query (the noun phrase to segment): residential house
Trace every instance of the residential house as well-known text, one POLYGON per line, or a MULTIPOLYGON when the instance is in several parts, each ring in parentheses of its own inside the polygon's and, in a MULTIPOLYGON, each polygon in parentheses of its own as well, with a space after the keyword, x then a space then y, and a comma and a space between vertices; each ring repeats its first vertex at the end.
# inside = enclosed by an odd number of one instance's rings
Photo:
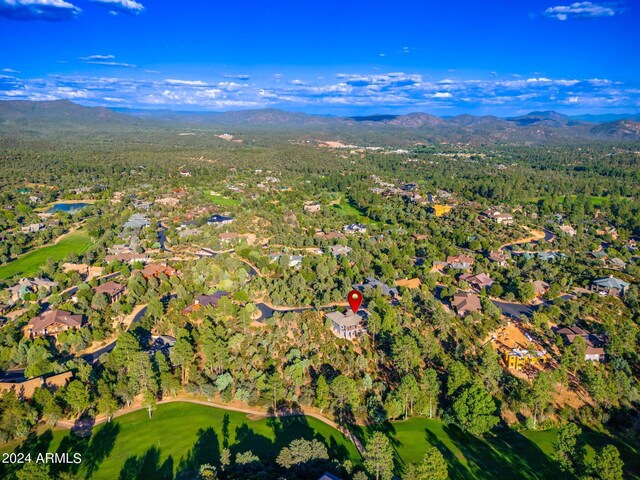
POLYGON ((322 476, 317 479, 320 480, 341 480, 340 478, 336 476, 329 472, 325 472, 322 476))
POLYGON ((115 303, 125 294, 126 290, 126 286, 120 284, 113 281, 109 281, 94 288, 93 289, 96 294, 105 294, 110 299, 111 303, 115 303))
MULTIPOLYGON (((297 268, 301 266, 304 257, 300 255, 291 255, 287 257, 289 258, 288 266, 292 268, 297 268)), ((282 256, 287 254, 270 254, 268 256, 272 264, 273 263, 279 260, 282 256)))
POLYGON ((132 264, 136 262, 147 263, 149 260, 149 256, 144 253, 119 253, 121 254, 109 255, 105 256, 105 262, 110 263, 116 261, 132 264))
POLYGON ((546 282, 541 280, 536 280, 532 282, 534 289, 536 297, 540 297, 546 294, 549 289, 550 285, 546 282))
POLYGON ((317 213, 321 211, 322 206, 320 203, 310 202, 306 202, 303 208, 306 212, 311 213, 317 213))
POLYGON ((630 285, 629 283, 623 281, 612 276, 601 278, 592 281, 590 288, 593 291, 595 291, 603 295, 623 296, 630 285))
POLYGON ((131 229, 131 230, 136 229, 141 229, 150 226, 150 221, 146 215, 142 214, 134 214, 130 216, 128 221, 124 223, 123 228, 124 230, 131 229))
POLYGON ((440 217, 445 215, 449 213, 452 209, 453 207, 449 205, 438 204, 434 204, 432 208, 433 208, 433 212, 436 216, 440 217))
POLYGON ((177 270, 165 264, 148 264, 139 272, 147 279, 154 277, 158 278, 160 274, 164 274, 169 277, 173 276, 178 274, 177 270))
POLYGON ((40 288, 44 289, 48 292, 54 287, 58 287, 58 282, 56 282, 41 278, 37 278, 31 279, 27 278, 23 278, 14 286, 9 288, 11 301, 14 303, 20 299, 24 299, 27 294, 32 293, 37 293, 40 288))
POLYGON ((621 259, 617 257, 616 257, 609 259, 609 264, 612 269, 623 270, 626 268, 626 263, 621 259))
POLYGON ((519 370, 528 365, 544 362, 548 357, 548 353, 543 349, 526 349, 517 345, 513 348, 503 350, 503 358, 508 368, 519 370))
POLYGON ((464 316, 470 313, 477 312, 482 312, 482 308, 481 306, 480 299, 477 295, 470 293, 465 292, 454 295, 451 301, 451 305, 456 311, 459 316, 464 316))
POLYGON ((492 286, 494 282, 487 274, 483 273, 473 275, 468 273, 460 275, 460 280, 464 280, 473 288, 479 291, 492 286))
POLYGON ((330 254, 337 258, 343 256, 347 256, 352 250, 352 248, 348 246, 338 245, 329 246, 330 254))
POLYGON ((41 223, 33 223, 35 224, 31 224, 24 226, 21 227, 21 231, 24 233, 34 233, 39 231, 45 228, 45 225, 41 223))
POLYGON ((363 323, 363 318, 350 310, 346 313, 342 313, 337 311, 327 313, 326 316, 332 323, 332 330, 335 335, 342 338, 352 339, 357 337, 367 331, 363 323))
POLYGON ((576 338, 580 337, 584 339, 586 345, 585 356, 585 361, 604 361, 605 357, 604 344, 607 342, 605 336, 600 334, 593 334, 575 325, 570 327, 565 327, 558 329, 556 333, 562 336, 567 344, 573 344, 576 338))
POLYGON ((69 312, 55 309, 56 310, 49 310, 30 320, 24 328, 25 336, 32 338, 40 336, 55 336, 60 333, 72 329, 79 329, 83 324, 83 316, 73 314, 69 312))
POLYGON ((499 251, 491 251, 488 256, 487 258, 492 262, 497 264, 502 267, 507 267, 509 258, 509 256, 499 251))
POLYGON ((474 259, 472 257, 462 254, 454 256, 448 256, 446 260, 446 265, 451 268, 458 270, 469 270, 474 263, 474 259))
POLYGON ((228 292, 224 291, 217 291, 212 294, 208 295, 200 295, 195 299, 194 303, 182 310, 182 313, 186 315, 199 310, 207 306, 212 306, 213 308, 217 308, 221 298, 226 297, 228 298, 232 295, 228 292))
POLYGON ((571 237, 575 236, 577 233, 575 229, 570 225, 563 225, 559 226, 559 229, 562 233, 571 237))
POLYGON ((347 234, 366 233, 367 229, 366 226, 365 226, 360 223, 356 223, 348 225, 347 225, 343 227, 343 231, 347 234))
POLYGON ((180 199, 172 196, 165 196, 155 200, 155 203, 158 204, 169 207, 174 208, 178 206, 180 202, 180 199))
POLYGON ((146 211, 150 209, 152 205, 153 204, 149 201, 141 200, 137 199, 132 202, 134 208, 140 210, 144 210, 146 211))
POLYGON ((491 208, 484 212, 484 215, 499 224, 503 224, 508 225, 515 223, 513 217, 510 213, 505 213, 496 208, 491 208))
POLYGON ((544 252, 525 252, 522 254, 525 259, 529 260, 537 257, 540 261, 545 261, 545 262, 557 260, 565 255, 557 252, 549 251, 544 252))
POLYGON ((380 288, 383 295, 388 296, 392 296, 397 297, 399 294, 397 288, 390 287, 385 284, 377 279, 373 277, 366 277, 365 282, 361 284, 354 284, 353 288, 362 292, 371 289, 380 288))

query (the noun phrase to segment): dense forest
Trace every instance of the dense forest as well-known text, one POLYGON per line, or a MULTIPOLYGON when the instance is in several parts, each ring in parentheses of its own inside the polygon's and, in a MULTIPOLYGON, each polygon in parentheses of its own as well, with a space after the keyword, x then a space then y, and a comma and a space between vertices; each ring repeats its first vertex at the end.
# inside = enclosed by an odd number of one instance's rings
MULTIPOLYGON (((436 419, 479 438, 527 430, 560 429, 554 444, 554 467, 568 478, 622 479, 639 476, 640 328, 640 264, 636 243, 640 238, 640 144, 598 142, 580 145, 521 145, 414 144, 399 150, 384 136, 367 140, 380 149, 322 147, 299 131, 241 130, 242 143, 223 140, 202 126, 193 136, 172 128, 142 125, 81 137, 74 131, 32 134, 14 132, 0 137, 0 297, 5 321, 0 329, 0 369, 6 373, 20 371, 26 379, 72 371, 73 379, 58 388, 38 387, 28 400, 8 389, 0 399, 0 442, 20 446, 41 426, 85 418, 111 417, 123 408, 141 404, 152 413, 162 399, 185 396, 232 405, 246 405, 272 413, 310 410, 331 419, 361 444, 362 462, 331 458, 324 444, 301 439, 283 449, 275 462, 248 452, 226 453, 220 465, 195 465, 186 478, 311 478, 329 470, 342 478, 425 479, 455 477, 438 448, 427 453, 422 462, 399 463, 386 432, 394 422, 417 417, 436 419), (353 340, 335 336, 327 311, 346 311, 346 294, 370 276, 399 292, 391 296, 381 287, 365 289, 366 333, 353 340), (31 275, 1 273, 31 253, 75 233, 89 237, 88 246, 36 264, 31 275), (526 335, 525 352, 545 351, 544 365, 510 369, 497 340, 515 326, 526 335), (31 319, 55 309, 83 316, 84 327, 49 336, 24 335, 31 319), (567 342, 558 330, 576 325, 603 340, 604 362, 588 361, 586 341, 567 342), (622 295, 604 295, 593 291, 593 280, 611 276, 629 285, 622 295), (13 298, 10 289, 25 277, 46 279, 56 284, 13 298), (465 315, 455 308, 456 296, 466 292, 478 297, 480 307, 465 315), (115 300, 95 289, 108 280, 122 285, 126 292, 115 300), (47 213, 53 203, 85 201, 78 211, 47 213), (215 304, 189 310, 200 296, 224 292, 215 304), (605 445, 587 448, 587 429, 610 439, 605 445), (472 275, 490 276, 491 285, 476 289, 472 275), (508 223, 495 222, 487 212, 493 209, 509 215, 508 223), (168 351, 153 345, 161 336, 175 340, 168 351), (135 215, 146 217, 143 227, 124 227, 135 215), (100 268, 91 277, 67 264, 100 268), (124 245, 138 258, 117 256, 117 246, 124 245), (460 268, 450 257, 469 257, 469 267, 460 268), (351 223, 364 227, 365 233, 344 233, 351 223), (223 215, 234 221, 220 226, 210 216, 223 215), (148 264, 164 266, 161 273, 147 274, 148 264), (348 248, 348 255, 331 253, 336 244, 348 248), (419 279, 418 287, 401 286, 405 279, 419 279), (34 232, 22 227, 43 224, 34 232), (495 251, 506 258, 495 262, 495 251)), ((78 470, 32 466, 3 470, 11 478, 82 478, 78 470)))

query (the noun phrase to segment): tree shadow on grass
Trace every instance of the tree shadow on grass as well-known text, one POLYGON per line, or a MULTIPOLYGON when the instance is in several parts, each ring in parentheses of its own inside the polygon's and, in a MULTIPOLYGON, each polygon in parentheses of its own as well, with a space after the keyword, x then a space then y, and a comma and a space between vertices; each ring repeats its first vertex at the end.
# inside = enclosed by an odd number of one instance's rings
MULTIPOLYGON (((63 438, 56 452, 58 454, 66 454, 73 458, 74 454, 79 453, 84 458, 86 456, 90 442, 91 437, 78 435, 73 429, 70 433, 63 438)), ((52 470, 58 470, 58 469, 77 474, 83 463, 79 464, 64 464, 66 465, 56 464, 53 466, 52 470)))
POLYGON ((587 445, 598 451, 608 444, 612 444, 617 448, 624 463, 625 478, 640 478, 640 445, 635 443, 629 438, 624 438, 616 434, 615 430, 610 430, 608 434, 601 433, 585 426, 581 424, 582 432, 582 436, 587 445))
MULTIPOLYGON (((53 438, 52 429, 48 429, 40 435, 35 432, 30 432, 23 442, 12 451, 16 453, 22 453, 31 456, 32 461, 35 461, 38 455, 46 453, 53 438)), ((0 462, 0 478, 11 478, 11 473, 19 469, 23 465, 6 463, 0 462)))
POLYGON ((92 436, 88 437, 79 435, 73 431, 62 440, 57 450, 58 454, 64 453, 68 454, 69 458, 73 459, 74 454, 78 453, 82 455, 82 462, 78 464, 53 464, 51 468, 52 473, 58 473, 64 471, 74 473, 82 472, 85 478, 90 478, 100 465, 109 455, 114 447, 116 438, 120 431, 120 426, 116 423, 107 423, 96 431, 92 436))
POLYGON ((217 433, 211 427, 198 430, 198 438, 192 449, 188 452, 187 456, 181 459, 178 466, 178 472, 175 479, 187 479, 196 478, 201 465, 208 464, 218 466, 220 462, 220 446, 217 433))
POLYGON ((82 467, 88 480, 97 469, 102 462, 107 458, 113 449, 116 438, 120 431, 120 425, 117 423, 108 422, 93 435, 85 454, 82 459, 82 467))
POLYGON ((156 447, 152 447, 146 451, 143 455, 129 457, 125 462, 119 474, 118 480, 173 480, 173 460, 170 455, 160 466, 160 450, 156 447))
POLYGON ((561 475, 557 468, 537 446, 525 437, 515 432, 499 437, 490 437, 485 440, 466 433, 454 425, 444 425, 444 431, 467 460, 468 464, 466 471, 459 471, 456 464, 452 465, 453 469, 460 472, 460 476, 456 474, 454 478, 484 478, 492 480, 496 478, 540 479, 557 477, 561 475))
POLYGON ((438 449, 445 459, 448 468, 449 478, 452 480, 460 480, 472 478, 471 472, 468 469, 456 456, 454 452, 431 431, 425 428, 425 434, 427 442, 434 447, 438 449))
POLYGON ((246 422, 235 428, 235 442, 229 448, 233 459, 239 453, 250 451, 259 457, 261 461, 273 460, 278 454, 275 442, 265 436, 255 433, 246 422))

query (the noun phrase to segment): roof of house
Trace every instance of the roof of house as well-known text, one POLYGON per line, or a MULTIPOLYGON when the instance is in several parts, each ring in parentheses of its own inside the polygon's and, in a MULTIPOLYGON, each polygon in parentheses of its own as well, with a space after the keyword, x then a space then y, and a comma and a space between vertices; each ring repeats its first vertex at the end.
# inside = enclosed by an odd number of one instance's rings
POLYGON ((593 355, 604 355, 604 350, 602 347, 606 340, 603 334, 593 334, 575 325, 570 327, 565 327, 558 329, 556 333, 565 336, 569 343, 573 343, 578 336, 585 340, 586 348, 586 354, 593 355))
POLYGON ((66 311, 56 309, 47 311, 38 316, 31 319, 26 326, 31 326, 31 331, 35 333, 43 331, 52 324, 57 323, 65 325, 73 328, 82 326, 83 316, 70 313, 66 311))
POLYGON ((392 295, 397 296, 398 292, 397 288, 390 287, 379 280, 373 277, 366 277, 365 282, 361 284, 354 284, 352 288, 363 291, 370 288, 381 288, 383 295, 392 295))
POLYGON ((579 327, 574 325, 575 326, 568 327, 564 327, 558 330, 557 333, 561 335, 584 335, 589 333, 589 332, 579 327))
POLYGON ((549 285, 547 282, 540 280, 536 280, 532 282, 536 294, 540 295, 544 294, 549 287, 549 285))
POLYGON ((337 256, 342 255, 346 255, 352 251, 352 248, 348 246, 340 245, 333 245, 329 247, 332 255, 337 256))
POLYGON ((464 274, 460 276, 460 279, 466 281, 470 284, 480 288, 490 287, 495 282, 485 273, 480 273, 475 275, 469 274, 464 274))
POLYGON ((125 262, 138 261, 145 262, 149 260, 148 255, 143 253, 119 253, 112 255, 106 255, 105 260, 107 263, 115 261, 125 262))
POLYGON ((326 317, 339 326, 344 327, 351 327, 359 325, 362 321, 362 317, 356 313, 349 311, 347 313, 343 313, 336 311, 332 312, 326 313, 326 317))
POLYGON ((480 300, 478 296, 474 294, 468 293, 461 293, 453 296, 453 298, 451 301, 451 305, 459 312, 474 312, 482 310, 480 300))
POLYGON ((145 227, 150 225, 150 221, 146 215, 137 213, 132 215, 129 219, 123 226, 124 229, 130 228, 132 229, 145 227))
POLYGON ((495 262, 501 263, 502 262, 506 262, 509 258, 507 255, 501 252, 497 251, 492 251, 488 256, 489 259, 495 262))
POLYGON ((626 263, 621 259, 617 257, 613 258, 608 261, 615 267, 624 268, 626 265, 626 263))
POLYGON ((334 475, 329 472, 325 472, 322 476, 317 479, 320 480, 341 480, 340 478, 334 475))
POLYGON ((474 264, 474 260, 472 257, 463 254, 452 256, 447 256, 446 263, 451 264, 465 264, 472 265, 474 264))
POLYGON ((141 271, 142 275, 146 277, 155 276, 159 275, 159 274, 163 273, 169 276, 176 274, 178 272, 174 269, 166 265, 158 264, 147 264, 141 271))
POLYGON ((94 293, 102 293, 107 295, 113 297, 121 293, 125 290, 125 286, 120 284, 113 281, 109 281, 94 288, 94 293))
POLYGON ((217 291, 212 294, 208 295, 200 295, 196 298, 195 303, 199 305, 206 306, 210 306, 217 307, 220 299, 224 297, 229 297, 230 293, 226 291, 217 291))
POLYGON ((37 289, 41 287, 50 288, 56 286, 58 286, 58 282, 52 281, 46 279, 40 278, 28 279, 30 278, 23 278, 14 286, 9 288, 9 292, 15 293, 19 292, 22 288, 32 288, 37 289))
POLYGON ((630 284, 614 277, 610 276, 611 277, 606 277, 594 280, 592 283, 596 285, 604 288, 608 288, 621 290, 625 289, 630 286, 630 284))

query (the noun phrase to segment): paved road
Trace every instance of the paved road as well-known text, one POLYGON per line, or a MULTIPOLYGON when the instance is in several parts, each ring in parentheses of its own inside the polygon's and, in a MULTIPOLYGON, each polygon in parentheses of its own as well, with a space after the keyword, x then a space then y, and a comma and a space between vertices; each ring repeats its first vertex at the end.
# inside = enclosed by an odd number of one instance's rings
POLYGON ((529 306, 517 303, 504 302, 496 300, 491 301, 501 310, 503 315, 510 317, 520 317, 523 315, 530 317, 539 306, 529 306))

